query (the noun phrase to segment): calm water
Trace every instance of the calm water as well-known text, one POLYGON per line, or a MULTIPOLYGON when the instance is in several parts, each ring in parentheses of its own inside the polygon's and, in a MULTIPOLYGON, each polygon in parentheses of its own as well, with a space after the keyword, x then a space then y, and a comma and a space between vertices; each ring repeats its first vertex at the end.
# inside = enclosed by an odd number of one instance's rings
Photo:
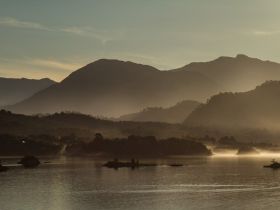
MULTIPOLYGON (((141 168, 136 170, 126 169, 115 170, 100 167, 101 162, 96 160, 66 159, 52 160, 50 164, 45 164, 36 169, 23 169, 17 166, 5 173, 0 173, 0 210, 101 210, 105 209, 138 210, 163 210, 208 209, 280 209, 280 171, 262 168, 262 165, 269 162, 272 158, 228 157, 210 157, 208 158, 182 158, 171 160, 158 160, 158 163, 185 163, 189 166, 175 168, 165 166, 141 168)), ((15 160, 6 160, 6 163, 13 162, 15 160)))

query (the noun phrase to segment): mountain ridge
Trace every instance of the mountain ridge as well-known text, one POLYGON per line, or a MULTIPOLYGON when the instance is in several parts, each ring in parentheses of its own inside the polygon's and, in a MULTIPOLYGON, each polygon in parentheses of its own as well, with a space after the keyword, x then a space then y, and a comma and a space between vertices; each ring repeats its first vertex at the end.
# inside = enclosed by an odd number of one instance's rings
POLYGON ((161 71, 151 66, 113 59, 101 59, 91 63, 73 72, 61 82, 56 84, 13 106, 4 107, 14 112, 29 114, 44 113, 52 113, 62 111, 76 111, 93 115, 109 117, 118 117, 125 114, 136 112, 147 107, 161 106, 166 107, 184 100, 206 101, 210 97, 221 92, 233 91, 234 92, 246 91, 251 89, 267 80, 276 79, 280 79, 280 64, 249 57, 244 55, 238 55, 235 57, 221 57, 212 61, 196 63, 192 63, 180 68, 166 71, 161 71))
POLYGON ((206 98, 209 94, 204 94, 205 90, 215 93, 219 89, 215 83, 210 81, 204 76, 199 73, 193 72, 187 72, 175 74, 172 72, 164 72, 152 67, 146 65, 136 64, 131 62, 109 61, 99 60, 84 67, 72 73, 61 82, 54 85, 36 94, 31 98, 12 106, 6 108, 16 112, 32 114, 37 113, 44 113, 62 111, 79 111, 95 115, 119 116, 120 115, 134 112, 149 106, 168 106, 175 102, 185 99, 188 94, 191 98, 206 98), (106 106, 113 103, 115 106, 106 106))
POLYGON ((13 104, 21 101, 31 96, 37 92, 42 90, 56 83, 56 82, 48 78, 37 79, 17 78, 10 78, 0 77, 0 106, 4 106, 9 104, 13 104))
POLYGON ((200 106, 188 116, 184 123, 188 125, 203 127, 208 127, 218 129, 237 129, 241 128, 256 129, 265 129, 273 131, 279 131, 280 115, 279 109, 280 103, 279 94, 280 96, 280 81, 268 81, 258 86, 254 90, 238 93, 222 93, 211 97, 207 103, 200 106))
POLYGON ((196 101, 185 100, 185 101, 178 102, 178 103, 173 106, 168 107, 164 108, 160 107, 149 107, 139 112, 129 114, 121 116, 117 120, 145 122, 156 122, 177 123, 182 123, 186 116, 187 117, 200 103, 196 101))

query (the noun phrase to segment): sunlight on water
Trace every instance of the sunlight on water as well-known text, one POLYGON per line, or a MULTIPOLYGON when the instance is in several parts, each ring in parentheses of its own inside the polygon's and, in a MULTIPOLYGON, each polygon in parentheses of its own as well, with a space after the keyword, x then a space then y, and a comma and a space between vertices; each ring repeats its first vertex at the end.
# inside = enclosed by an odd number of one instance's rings
POLYGON ((227 151, 222 151, 220 152, 212 151, 213 155, 212 157, 238 157, 237 152, 237 150, 229 150, 227 151))
POLYGON ((257 149, 257 150, 259 153, 260 154, 255 156, 266 157, 280 157, 280 152, 271 152, 264 150, 257 149))
POLYGON ((255 150, 259 153, 257 154, 247 154, 237 155, 237 150, 229 150, 225 152, 226 151, 220 152, 214 152, 213 150, 213 156, 211 157, 258 157, 256 158, 267 157, 276 158, 276 157, 280 158, 280 152, 272 152, 264 150, 258 149, 255 150))

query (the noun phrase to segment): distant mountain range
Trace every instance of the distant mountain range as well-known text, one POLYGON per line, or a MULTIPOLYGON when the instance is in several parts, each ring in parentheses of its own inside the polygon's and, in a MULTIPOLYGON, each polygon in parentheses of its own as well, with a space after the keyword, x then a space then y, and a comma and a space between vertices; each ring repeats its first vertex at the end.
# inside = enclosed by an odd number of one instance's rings
POLYGON ((178 123, 182 123, 185 119, 194 109, 200 105, 200 103, 195 101, 190 101, 186 100, 178 103, 175 105, 167 108, 157 107, 153 107, 147 108, 139 112, 125 115, 121 116, 118 120, 128 121, 149 122, 157 122, 178 123))
POLYGON ((270 131, 280 131, 280 81, 268 81, 251 91, 240 93, 224 93, 214 96, 205 104, 200 106, 190 114, 184 123, 188 125, 200 127, 205 127, 219 130, 224 129, 236 130, 239 129, 262 129, 270 131))
POLYGON ((195 62, 178 69, 176 71, 188 71, 193 72, 200 73, 206 77, 216 82, 221 87, 220 91, 223 92, 228 91, 235 92, 239 92, 248 91, 253 89, 257 86, 267 81, 272 80, 280 80, 280 64, 274 62, 268 61, 264 61, 256 58, 252 58, 241 54, 239 54, 235 57, 227 57, 223 56, 209 62, 195 62))
POLYGON ((192 63, 181 68, 167 71, 162 71, 150 66, 116 60, 102 59, 89 64, 76 71, 71 74, 61 82, 51 86, 39 92, 27 99, 15 105, 6 107, 8 109, 18 113, 32 114, 37 113, 51 113, 61 111, 74 111, 91 114, 96 116, 117 117, 121 115, 137 112, 147 107, 167 107, 180 101, 187 100, 193 100, 202 102, 214 95, 220 92, 231 91, 246 91, 268 80, 280 80, 280 64, 248 57, 244 55, 238 55, 235 57, 221 57, 210 62, 192 63))
POLYGON ((55 82, 49 79, 43 79, 37 80, 33 79, 29 79, 21 78, 23 79, 4 78, 0 78, 0 106, 2 106, 14 104, 19 102, 25 99, 30 97, 35 93, 44 89, 54 84, 55 84, 55 82))
POLYGON ((15 105, 7 107, 6 108, 14 112, 27 114, 42 113, 51 113, 61 111, 74 111, 91 114, 96 116, 117 117, 121 115, 136 112, 147 107, 158 106, 166 107, 186 99, 202 100, 216 93, 220 90, 219 86, 213 81, 200 73, 185 71, 161 71, 150 66, 115 60, 109 60, 103 59, 92 63, 74 72, 61 82, 39 92, 28 99, 15 105))

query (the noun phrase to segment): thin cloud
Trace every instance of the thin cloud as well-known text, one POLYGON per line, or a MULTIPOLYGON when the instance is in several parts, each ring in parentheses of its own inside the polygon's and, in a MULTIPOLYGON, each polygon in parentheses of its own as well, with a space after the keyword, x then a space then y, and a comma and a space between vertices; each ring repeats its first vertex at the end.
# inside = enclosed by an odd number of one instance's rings
POLYGON ((53 30, 49 28, 38 23, 32 22, 21 21, 13 18, 7 17, 9 18, 0 18, 0 26, 10 27, 19 28, 33 29, 42 30, 52 31, 53 30))
POLYGON ((70 73, 76 70, 85 65, 85 62, 80 60, 76 62, 64 60, 47 59, 39 58, 28 58, 16 59, 4 58, 0 58, 0 76, 18 77, 41 78, 48 77, 53 79, 59 81, 66 77, 70 73))
POLYGON ((109 41, 114 40, 111 38, 106 36, 100 32, 99 32, 95 29, 91 27, 76 27, 78 26, 61 27, 57 28, 48 26, 35 22, 22 21, 14 18, 8 17, 4 17, 6 18, 0 18, 0 26, 4 27, 19 28, 28 29, 39 30, 57 32, 69 33, 70 34, 80 36, 85 36, 93 38, 100 41, 102 44, 106 44, 109 41))
POLYGON ((50 68, 64 70, 69 71, 73 71, 77 69, 82 66, 81 64, 65 62, 57 61, 58 60, 41 59, 32 59, 30 60, 24 61, 24 63, 32 65, 50 68))
POLYGON ((9 65, 14 64, 18 66, 18 65, 33 66, 37 67, 39 69, 43 68, 46 69, 60 70, 63 72, 70 72, 76 70, 86 64, 82 62, 77 62, 61 60, 50 59, 34 58, 24 58, 20 59, 6 58, 0 58, 1 64, 7 64, 9 65))
POLYGON ((73 26, 69 27, 61 28, 60 31, 73 34, 75 35, 91 37, 101 41, 104 45, 105 44, 109 41, 113 40, 114 39, 105 36, 100 33, 96 32, 97 31, 90 27, 78 27, 73 26))
POLYGON ((273 30, 269 31, 261 30, 257 30, 259 31, 254 31, 253 34, 257 36, 267 36, 280 35, 280 30, 273 30))

